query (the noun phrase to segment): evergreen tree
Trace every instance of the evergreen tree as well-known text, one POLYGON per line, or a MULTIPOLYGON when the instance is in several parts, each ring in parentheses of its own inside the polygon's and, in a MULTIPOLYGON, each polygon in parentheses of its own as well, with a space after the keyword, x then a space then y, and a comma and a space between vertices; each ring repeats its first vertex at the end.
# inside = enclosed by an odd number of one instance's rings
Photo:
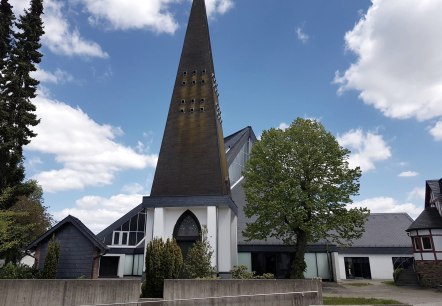
POLYGON ((60 251, 60 245, 56 240, 54 235, 48 243, 47 250, 43 269, 40 278, 45 279, 55 279, 56 277, 59 259, 60 251))
MULTIPOLYGON (((12 37, 13 33, 12 28, 15 17, 12 11, 12 6, 8 2, 8 0, 1 0, 0 3, 0 71, 2 71, 5 66, 6 60, 9 57, 12 46, 12 37)), ((0 78, 0 84, 3 84, 2 80, 0 78)))
POLYGON ((177 244, 175 240, 167 240, 165 243, 160 237, 148 243, 146 250, 146 257, 145 261, 146 273, 146 278, 143 284, 141 296, 147 298, 159 298, 163 297, 164 279, 175 279, 179 277, 182 266, 183 260, 180 247, 177 244))
POLYGON ((31 138, 37 135, 30 129, 39 123, 35 111, 35 106, 30 100, 36 97, 36 92, 39 82, 30 76, 31 72, 36 71, 36 64, 40 63, 42 55, 38 50, 41 46, 40 37, 44 34, 41 16, 43 12, 42 0, 32 0, 30 8, 23 13, 15 24, 18 30, 13 36, 14 40, 13 45, 9 39, 10 32, 6 33, 13 16, 9 12, 10 7, 6 0, 2 0, 2 16, 10 16, 1 22, 2 28, 2 44, 7 53, 11 45, 10 53, 3 65, 2 74, 3 83, 1 84, 0 109, 0 174, 0 193, 4 193, 8 188, 12 188, 11 199, 3 202, 3 209, 11 207, 20 194, 18 188, 25 178, 23 162, 23 147, 29 143, 31 138))

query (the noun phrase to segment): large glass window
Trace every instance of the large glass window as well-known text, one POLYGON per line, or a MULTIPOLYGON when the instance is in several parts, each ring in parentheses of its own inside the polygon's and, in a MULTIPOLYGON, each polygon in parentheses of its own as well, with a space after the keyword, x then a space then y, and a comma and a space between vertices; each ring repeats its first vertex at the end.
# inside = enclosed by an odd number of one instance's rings
POLYGON ((107 239, 106 237, 105 243, 115 245, 135 246, 139 244, 143 240, 145 235, 146 217, 146 211, 144 210, 138 213, 125 222, 120 226, 114 230, 112 234, 107 239))
POLYGON ((431 239, 431 237, 429 236, 424 236, 422 237, 414 237, 414 246, 416 251, 429 251, 433 250, 431 239))

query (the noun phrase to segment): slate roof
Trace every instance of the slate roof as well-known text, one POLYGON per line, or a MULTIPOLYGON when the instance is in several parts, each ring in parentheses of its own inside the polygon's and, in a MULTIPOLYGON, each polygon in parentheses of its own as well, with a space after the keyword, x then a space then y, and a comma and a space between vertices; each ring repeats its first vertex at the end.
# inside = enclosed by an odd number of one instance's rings
POLYGON ((437 209, 434 207, 426 207, 424 210, 418 217, 410 226, 407 230, 407 231, 423 229, 442 229, 442 218, 439 213, 437 209))
POLYGON ((50 229, 48 231, 38 238, 27 247, 28 250, 32 250, 36 248, 42 241, 52 236, 53 232, 54 233, 64 225, 67 223, 71 223, 75 227, 96 247, 102 252, 109 250, 107 246, 101 242, 99 240, 95 234, 86 227, 80 220, 73 216, 69 215, 50 229))
POLYGON ((441 192, 442 186, 442 179, 438 179, 440 180, 427 180, 426 183, 425 208, 430 207, 432 203, 430 203, 431 198, 431 194, 433 194, 436 200, 442 203, 442 196, 441 192))
MULTIPOLYGON (((407 235, 406 230, 414 220, 407 213, 371 213, 365 225, 365 232, 361 238, 353 242, 353 245, 346 249, 357 248, 411 248, 411 240, 407 235)), ((246 228, 246 223, 251 221, 251 219, 247 219, 243 212, 243 208, 246 203, 243 187, 243 181, 232 190, 232 198, 238 206, 238 245, 283 245, 282 241, 273 237, 268 238, 266 241, 258 240, 247 241, 241 232, 246 228)), ((325 241, 320 241, 315 244, 322 245, 326 243, 325 241)))
POLYGON ((226 156, 228 168, 230 166, 241 149, 246 142, 247 142, 250 137, 252 141, 256 143, 257 139, 251 127, 247 125, 247 127, 224 138, 224 146, 226 152, 227 150, 226 156))

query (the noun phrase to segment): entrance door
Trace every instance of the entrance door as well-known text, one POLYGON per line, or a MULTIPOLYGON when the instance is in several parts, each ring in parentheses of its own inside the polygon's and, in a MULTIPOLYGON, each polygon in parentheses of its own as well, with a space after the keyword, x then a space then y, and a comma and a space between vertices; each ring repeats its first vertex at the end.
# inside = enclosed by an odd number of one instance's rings
POLYGON ((118 256, 102 256, 100 262, 99 277, 102 278, 114 278, 118 277, 118 266, 120 257, 118 256))
POLYGON ((369 259, 368 257, 344 257, 346 272, 346 277, 347 279, 358 278, 371 279, 371 273, 369 259))

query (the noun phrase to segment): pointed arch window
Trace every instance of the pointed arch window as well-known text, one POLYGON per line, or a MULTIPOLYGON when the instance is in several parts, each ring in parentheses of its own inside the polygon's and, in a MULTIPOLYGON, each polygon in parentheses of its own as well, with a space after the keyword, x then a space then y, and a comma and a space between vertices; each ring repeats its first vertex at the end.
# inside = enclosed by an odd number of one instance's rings
POLYGON ((185 211, 178 220, 174 228, 173 235, 174 238, 181 249, 184 257, 186 256, 189 249, 194 243, 200 239, 201 235, 201 226, 196 216, 189 210, 185 211))

